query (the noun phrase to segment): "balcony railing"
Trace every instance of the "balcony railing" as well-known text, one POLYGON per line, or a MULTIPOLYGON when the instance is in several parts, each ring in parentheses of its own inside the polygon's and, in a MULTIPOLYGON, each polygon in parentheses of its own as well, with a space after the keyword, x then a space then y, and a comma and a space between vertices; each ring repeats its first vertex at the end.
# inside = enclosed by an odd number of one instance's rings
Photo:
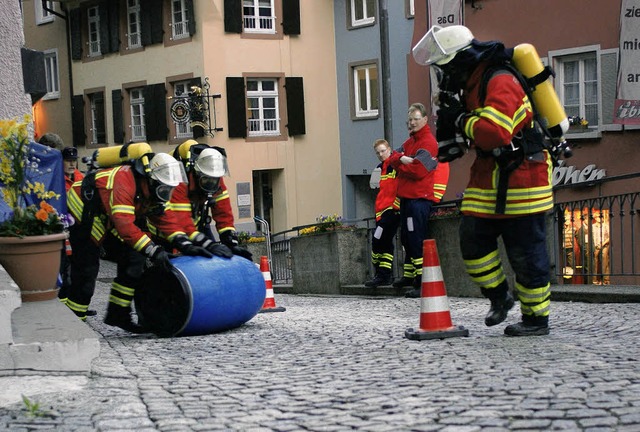
POLYGON ((248 33, 266 33, 270 34, 275 32, 274 29, 274 25, 275 17, 265 17, 245 15, 243 18, 244 26, 244 31, 248 33))

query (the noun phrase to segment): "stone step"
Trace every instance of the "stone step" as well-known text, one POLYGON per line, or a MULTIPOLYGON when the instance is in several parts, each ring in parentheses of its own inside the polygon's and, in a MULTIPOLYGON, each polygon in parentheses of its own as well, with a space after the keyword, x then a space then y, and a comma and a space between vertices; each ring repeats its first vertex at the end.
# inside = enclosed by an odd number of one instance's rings
POLYGON ((91 369, 91 362, 99 355, 100 349, 99 336, 88 325, 81 321, 64 305, 56 299, 44 301, 28 302, 21 302, 18 288, 0 265, 0 298, 9 301, 0 303, 0 319, 5 330, 0 341, 0 375, 16 375, 38 374, 42 372, 61 372, 88 373, 91 369))

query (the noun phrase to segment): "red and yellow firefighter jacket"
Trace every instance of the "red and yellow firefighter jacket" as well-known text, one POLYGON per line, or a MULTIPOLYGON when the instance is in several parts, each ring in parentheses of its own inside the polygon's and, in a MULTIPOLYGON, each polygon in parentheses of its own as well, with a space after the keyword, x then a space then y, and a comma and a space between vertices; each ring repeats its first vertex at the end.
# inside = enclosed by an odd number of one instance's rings
POLYGON ((377 166, 381 169, 381 174, 379 190, 375 202, 375 211, 376 221, 379 221, 385 211, 389 210, 398 211, 400 207, 399 199, 397 196, 397 178, 395 169, 389 164, 389 158, 388 158, 377 166))
POLYGON ((68 192, 74 183, 80 181, 84 178, 84 174, 77 169, 74 169, 73 179, 65 173, 65 188, 66 192, 68 192))
MULTIPOLYGON (((167 212, 175 214, 176 219, 179 225, 184 229, 187 236, 192 240, 199 232, 196 228, 200 222, 200 218, 208 216, 202 214, 208 198, 206 194, 194 182, 189 184, 183 183, 179 184, 173 191, 168 207, 167 212)), ((222 178, 220 178, 220 187, 216 193, 210 198, 214 203, 209 203, 209 212, 212 219, 215 223, 219 235, 227 231, 235 231, 233 215, 228 191, 222 178)))
POLYGON ((467 109, 472 115, 465 118, 463 126, 464 133, 482 153, 478 155, 471 168, 470 179, 464 194, 461 210, 464 214, 490 218, 514 217, 548 211, 553 207, 552 184, 551 179, 552 161, 548 152, 544 150, 530 158, 525 157, 518 167, 509 174, 505 209, 504 214, 496 214, 496 201, 498 189, 499 169, 495 158, 488 154, 493 150, 510 144, 514 136, 525 128, 531 127, 533 115, 530 101, 517 79, 507 71, 499 71, 490 78, 487 84, 485 102, 481 105, 480 94, 483 74, 487 66, 481 63, 472 74, 467 82, 464 97, 467 109))
POLYGON ((434 194, 435 198, 434 202, 439 203, 442 199, 445 193, 447 188, 450 171, 449 162, 439 162, 437 167, 434 173, 434 194))
POLYGON ((411 157, 415 157, 419 149, 426 149, 434 158, 438 152, 438 145, 428 125, 426 125, 418 131, 412 134, 403 144, 399 152, 394 152, 388 159, 389 163, 397 172, 397 194, 399 198, 416 199, 426 199, 435 202, 434 185, 434 171, 428 171, 424 165, 418 160, 414 160, 413 163, 405 165, 400 160, 401 156, 405 155, 411 157))
MULTIPOLYGON (((146 215, 152 203, 142 196, 141 191, 137 190, 136 181, 132 167, 127 165, 99 170, 95 176, 95 193, 99 194, 100 202, 99 209, 93 221, 91 229, 91 238, 97 245, 102 242, 108 230, 114 233, 125 243, 141 253, 149 245, 153 243, 148 234, 136 225, 136 221, 144 223, 147 217, 170 241, 177 235, 183 233, 182 229, 175 219, 166 212, 161 215, 146 215)), ((67 195, 67 200, 70 212, 77 221, 82 222, 84 203, 81 198, 81 191, 82 181, 74 183, 67 195)))

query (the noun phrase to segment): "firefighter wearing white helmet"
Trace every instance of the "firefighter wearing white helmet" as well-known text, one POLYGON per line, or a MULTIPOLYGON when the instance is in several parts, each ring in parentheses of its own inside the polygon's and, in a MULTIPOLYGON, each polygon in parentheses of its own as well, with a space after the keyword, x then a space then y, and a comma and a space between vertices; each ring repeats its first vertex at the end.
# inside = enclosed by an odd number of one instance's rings
POLYGON ((225 150, 219 147, 214 147, 191 140, 187 140, 173 151, 174 156, 183 163, 188 177, 188 184, 183 184, 177 187, 172 196, 169 206, 170 211, 176 214, 185 231, 185 239, 204 248, 215 255, 227 258, 237 255, 252 260, 252 254, 247 250, 239 246, 229 194, 223 179, 228 173, 228 168, 225 150), (215 222, 215 226, 220 242, 216 241, 215 236, 212 230, 211 222, 215 222))
POLYGON ((476 157, 461 206, 463 217, 460 228, 460 245, 467 272, 492 304, 484 322, 488 327, 504 322, 514 302, 498 251, 498 237, 502 237, 512 267, 516 275, 514 287, 521 305, 521 322, 507 326, 503 332, 509 336, 545 335, 549 333, 550 292, 549 261, 546 244, 545 213, 553 208, 551 177, 552 158, 545 145, 542 129, 538 127, 526 84, 521 75, 511 64, 514 53, 498 41, 482 42, 475 40, 470 30, 464 26, 432 27, 412 51, 417 62, 437 68, 440 92, 436 99, 438 104, 436 137, 439 143, 439 160, 448 161, 465 155, 467 147, 475 150, 476 157), (458 143, 443 146, 446 141, 458 143))
MULTIPOLYGON (((113 282, 105 322, 136 334, 147 330, 131 320, 131 304, 135 291, 140 282, 147 259, 167 272, 171 269, 170 255, 150 238, 146 231, 146 221, 150 221, 170 241, 182 234, 182 228, 174 214, 164 210, 175 187, 187 181, 183 166, 170 155, 165 153, 149 153, 141 156, 133 163, 96 170, 87 174, 83 180, 73 184, 67 195, 68 208, 77 222, 70 227, 70 240, 74 252, 71 261, 71 286, 66 304, 81 320, 85 320, 99 270, 100 246, 108 232, 115 234, 119 240, 113 255, 117 258, 117 274, 113 282)), ((180 250, 184 253, 212 255, 191 244, 180 250)))

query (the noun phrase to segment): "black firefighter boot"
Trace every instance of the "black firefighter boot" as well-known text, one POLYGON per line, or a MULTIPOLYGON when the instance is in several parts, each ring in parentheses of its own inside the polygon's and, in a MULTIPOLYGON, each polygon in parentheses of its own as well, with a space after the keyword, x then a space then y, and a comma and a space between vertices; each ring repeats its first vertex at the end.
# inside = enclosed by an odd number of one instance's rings
POLYGON ((367 287, 377 288, 379 286, 386 286, 391 285, 392 281, 392 277, 390 269, 378 268, 374 278, 365 282, 364 285, 367 287))
POLYGON ((508 311, 513 307, 515 302, 513 297, 508 289, 504 297, 498 298, 490 299, 491 303, 490 309, 485 318, 485 322, 486 326, 493 326, 498 324, 504 321, 507 317, 508 311))
POLYGON ((109 303, 108 307, 107 314, 104 320, 105 324, 118 327, 131 333, 137 334, 146 333, 146 329, 132 321, 131 312, 130 307, 125 307, 119 306, 113 303, 109 303))

